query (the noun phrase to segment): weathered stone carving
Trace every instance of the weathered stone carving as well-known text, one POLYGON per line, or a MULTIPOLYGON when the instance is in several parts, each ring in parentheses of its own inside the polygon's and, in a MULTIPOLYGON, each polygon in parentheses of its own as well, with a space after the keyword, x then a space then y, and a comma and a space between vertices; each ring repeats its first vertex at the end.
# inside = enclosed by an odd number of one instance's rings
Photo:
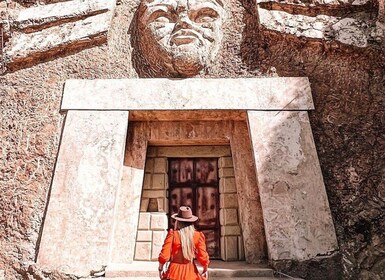
POLYGON ((226 16, 221 0, 143 0, 138 7, 134 21, 132 41, 134 49, 133 58, 134 65, 140 76, 147 77, 188 77, 196 75, 203 69, 209 66, 214 59, 219 49, 223 36, 221 28, 222 23, 226 16))
POLYGON ((290 0, 257 0, 259 21, 262 33, 271 31, 314 40, 319 40, 339 43, 345 46, 350 46, 362 48, 384 44, 385 30, 381 23, 381 5, 379 4, 377 23, 375 18, 377 13, 373 7, 373 2, 366 0, 343 0, 339 1, 331 0, 303 0, 296 1, 290 0))
MULTIPOLYGON (((5 42, 3 50, 3 56, 0 60, 3 59, 4 69, 0 69, 0 73, 6 71, 13 71, 31 66, 44 61, 55 59, 61 56, 78 52, 87 48, 103 44, 107 42, 107 33, 110 27, 116 4, 116 0, 78 0, 64 1, 44 0, 43 3, 54 3, 46 5, 39 5, 19 10, 7 7, 3 11, 5 19, 3 19, 3 27, 5 27, 5 42)), ((32 4, 37 1, 19 1, 23 4, 32 4)), ((1 33, 2 20, 0 15, 0 33, 1 33)), ((2 10, 0 4, 0 14, 2 10)))

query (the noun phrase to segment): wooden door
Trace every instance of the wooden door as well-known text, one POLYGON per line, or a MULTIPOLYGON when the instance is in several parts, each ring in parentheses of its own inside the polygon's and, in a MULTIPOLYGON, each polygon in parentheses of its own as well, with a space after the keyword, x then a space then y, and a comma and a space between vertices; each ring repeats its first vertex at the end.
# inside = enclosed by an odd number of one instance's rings
MULTIPOLYGON (((181 205, 192 207, 193 213, 200 218, 195 224, 196 228, 205 233, 207 249, 211 259, 220 257, 220 234, 219 215, 218 158, 173 158, 169 160, 169 191, 168 195, 169 203, 169 215, 176 213, 181 205)), ((173 220, 169 218, 169 226, 173 228, 173 220)))

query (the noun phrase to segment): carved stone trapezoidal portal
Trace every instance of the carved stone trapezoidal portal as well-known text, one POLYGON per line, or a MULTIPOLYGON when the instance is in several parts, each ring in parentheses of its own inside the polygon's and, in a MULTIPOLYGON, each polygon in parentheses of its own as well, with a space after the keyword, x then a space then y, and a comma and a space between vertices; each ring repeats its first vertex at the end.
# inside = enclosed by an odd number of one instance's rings
POLYGON ((142 0, 136 13, 133 27, 132 38, 132 43, 134 48, 133 61, 136 69, 140 76, 147 77, 190 77, 196 75, 203 69, 209 66, 217 54, 223 37, 222 30, 222 23, 225 19, 226 15, 221 0, 142 0))

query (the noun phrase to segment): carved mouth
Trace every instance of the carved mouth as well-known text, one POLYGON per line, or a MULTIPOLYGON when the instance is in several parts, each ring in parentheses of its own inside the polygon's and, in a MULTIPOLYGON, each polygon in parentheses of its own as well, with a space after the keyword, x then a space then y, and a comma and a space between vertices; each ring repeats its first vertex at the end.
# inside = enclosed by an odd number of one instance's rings
POLYGON ((170 40, 172 44, 178 45, 189 44, 197 40, 200 40, 199 36, 195 32, 191 30, 181 29, 172 35, 171 40, 170 40))

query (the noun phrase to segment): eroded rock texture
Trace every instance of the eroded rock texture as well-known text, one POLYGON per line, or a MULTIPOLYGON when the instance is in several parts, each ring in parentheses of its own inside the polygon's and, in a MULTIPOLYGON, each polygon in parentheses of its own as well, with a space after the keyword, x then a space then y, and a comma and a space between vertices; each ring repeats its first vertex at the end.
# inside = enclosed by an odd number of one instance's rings
MULTIPOLYGON (((270 15, 280 12, 285 13, 285 19, 270 28, 258 20, 259 12, 255 2, 246 0, 238 1, 226 1, 228 18, 223 24, 223 40, 216 58, 210 67, 198 74, 203 77, 306 76, 310 79, 316 110, 309 115, 340 246, 340 252, 332 257, 322 256, 306 263, 280 263, 274 265, 290 274, 310 279, 384 279, 385 263, 385 194, 385 164, 384 160, 385 140, 385 81, 384 24, 384 1, 372 6, 363 1, 358 1, 360 7, 349 1, 324 5, 320 1, 314 4, 292 5, 290 1, 277 4, 259 4, 270 15), (315 31, 318 24, 315 15, 323 15, 333 17, 339 21, 365 23, 368 27, 353 25, 350 33, 359 38, 366 38, 366 44, 351 44, 332 37, 306 36, 306 32, 298 27, 310 25, 315 31), (289 25, 289 19, 299 21, 289 25)), ((11 59, 1 65, 8 69, 8 73, 0 77, 0 210, 0 270, 4 269, 7 279, 61 279, 56 272, 42 272, 40 268, 33 266, 60 138, 63 118, 59 111, 63 85, 66 79, 123 78, 136 78, 138 74, 133 65, 130 25, 140 1, 122 0, 116 8, 108 34, 103 30, 104 39, 85 46, 79 44, 71 51, 52 53, 46 49, 30 63, 29 58, 37 56, 27 55, 13 69, 11 59)), ((16 38, 50 30, 59 32, 56 25, 46 26, 42 29, 34 29, 32 33, 11 29, 19 10, 36 7, 37 1, 19 1, 0 1, 2 31, 5 46, 3 53, 11 50, 16 38)), ((63 22, 58 25, 71 25, 74 29, 79 20, 63 22)), ((81 21, 105 14, 98 13, 83 17, 81 21)), ((56 1, 40 1, 42 10, 49 2, 56 1)), ((76 37, 75 42, 84 42, 76 37)))

